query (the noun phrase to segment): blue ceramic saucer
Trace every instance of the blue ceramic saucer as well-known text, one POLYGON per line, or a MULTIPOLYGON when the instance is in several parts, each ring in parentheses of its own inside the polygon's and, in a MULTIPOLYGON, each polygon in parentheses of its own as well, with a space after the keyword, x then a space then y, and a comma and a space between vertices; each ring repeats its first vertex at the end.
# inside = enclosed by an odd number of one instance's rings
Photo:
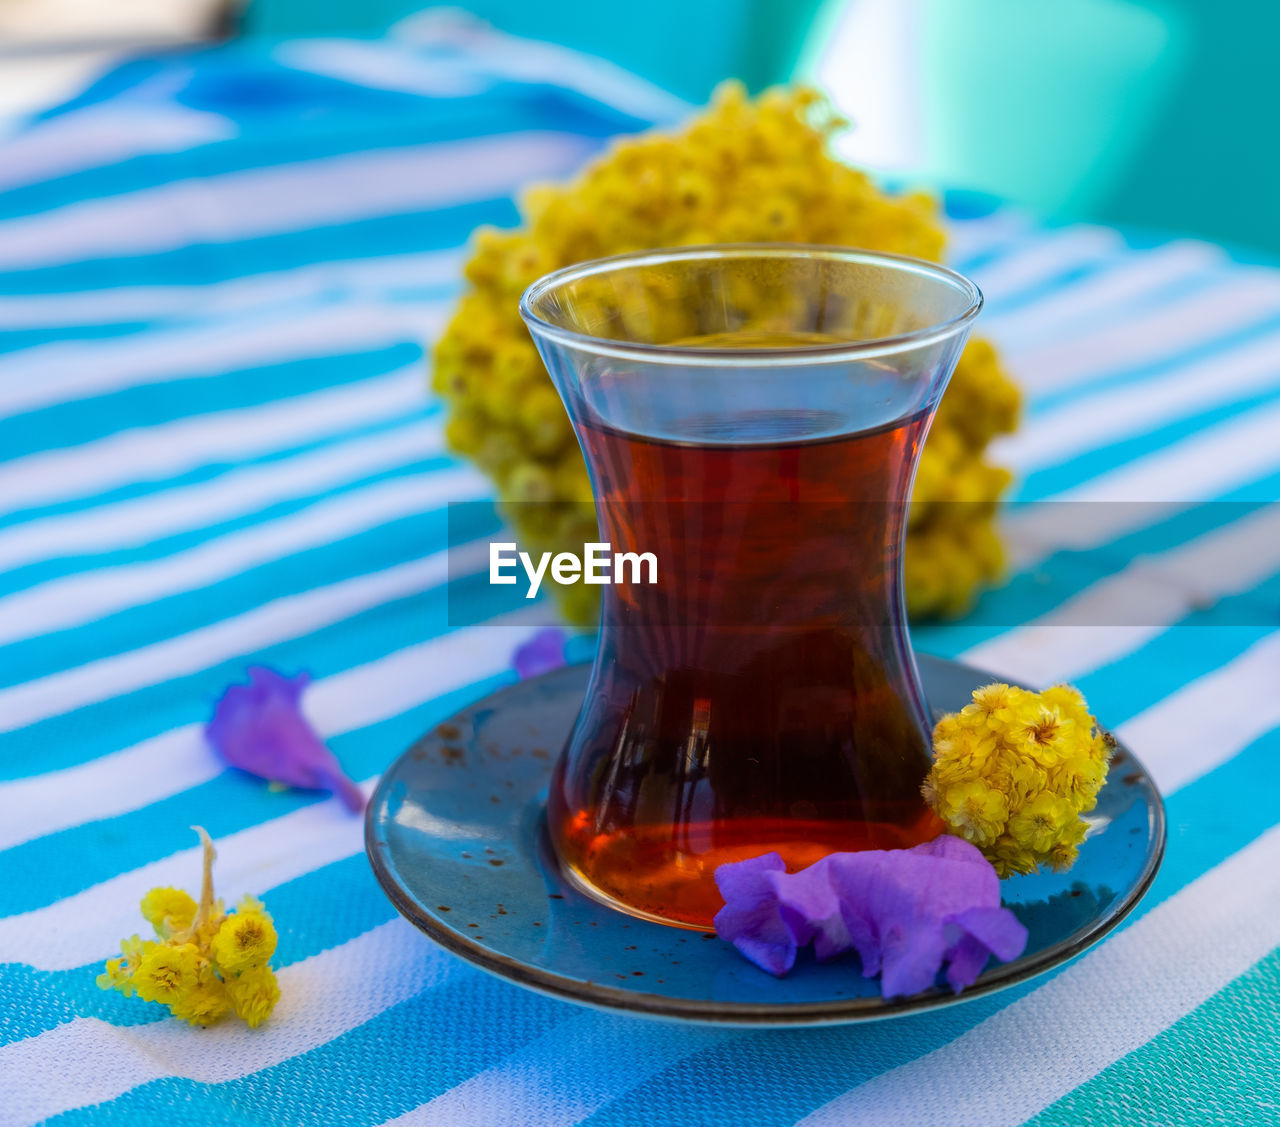
MULTIPOLYGON (((589 668, 577 665, 504 688, 423 736, 385 773, 367 809, 366 846, 377 879, 400 912, 444 947, 499 976, 538 991, 587 1005, 670 1019, 763 1027, 831 1024, 883 1018, 967 1000, 1043 973, 1096 943, 1129 912, 1149 887, 1164 853, 1165 823, 1162 802, 1148 773, 1126 748, 1118 748, 1078 861, 1069 873, 1016 877, 1003 883, 1004 901, 1031 931, 1025 955, 1010 964, 991 963, 973 986, 957 997, 943 985, 907 998, 883 1000, 877 979, 864 979, 853 956, 822 965, 803 955, 791 974, 778 980, 758 969, 714 935, 657 924, 622 914, 577 891, 554 861, 544 826, 543 805, 552 765, 578 713, 589 668)), ((993 679, 970 667, 922 656, 918 661, 927 696, 936 714, 962 708, 974 688, 993 679)))

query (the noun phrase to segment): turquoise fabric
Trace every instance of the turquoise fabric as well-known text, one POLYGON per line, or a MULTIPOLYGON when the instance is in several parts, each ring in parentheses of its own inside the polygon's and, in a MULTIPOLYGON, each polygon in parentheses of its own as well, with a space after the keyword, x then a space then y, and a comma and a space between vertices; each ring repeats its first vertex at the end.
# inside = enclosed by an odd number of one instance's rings
POLYGON ((1158 118, 1179 76, 1187 51, 1185 27, 1171 15, 1132 0, 1059 0, 1051 4, 1028 4, 1018 0, 922 0, 918 24, 925 144, 929 169, 941 182, 963 184, 1018 201, 1044 214, 1088 215, 1129 171, 1136 151, 1158 118))
POLYGON ((1208 243, 1130 239, 1104 227, 1040 226, 1018 213, 951 198, 951 256, 988 294, 984 324, 1029 392, 1028 419, 998 455, 1020 473, 1011 526, 1070 500, 1108 524, 1091 550, 1052 541, 1022 556, 966 623, 915 629, 919 648, 1075 683, 1145 761, 1167 795, 1171 842, 1163 870, 1133 917, 1099 946, 1047 976, 949 1009, 870 1026, 781 1032, 683 1027, 578 1009, 488 977, 437 948, 398 917, 368 872, 359 820, 322 794, 282 792, 222 767, 200 738, 214 699, 253 662, 313 672, 307 710, 351 775, 366 785, 423 730, 514 677, 509 655, 528 627, 455 628, 446 614, 445 505, 490 496, 488 482, 444 450, 441 405, 427 392, 424 351, 456 296, 465 243, 476 224, 515 222, 514 194, 529 181, 566 176, 612 137, 682 113, 668 97, 575 55, 471 31, 419 41, 315 40, 254 43, 137 58, 0 144, 0 990, 0 1124, 591 1124, 1261 1124, 1275 1119, 1280 871, 1280 535, 1280 273, 1241 265, 1208 243), (260 894, 280 925, 281 1008, 262 1029, 192 1030, 93 984, 102 960, 140 924, 136 901, 152 885, 198 881, 193 822, 217 838, 219 890, 260 894), (1164 593, 1145 619, 1068 626, 1070 608, 1099 593, 1104 560, 1133 561, 1124 591, 1164 593), (1197 551, 1214 566, 1187 571, 1197 551))
POLYGON ((505 32, 559 44, 605 58, 691 101, 705 102, 715 85, 726 77, 739 77, 755 90, 787 80, 799 57, 820 8, 834 6, 831 0, 704 0, 691 4, 666 0, 645 4, 603 4, 595 0, 560 0, 556 3, 531 4, 520 0, 467 0, 462 4, 433 6, 414 0, 371 0, 357 5, 349 0, 251 0, 242 23, 247 34, 287 35, 377 33, 401 20, 444 8, 461 9, 505 32))

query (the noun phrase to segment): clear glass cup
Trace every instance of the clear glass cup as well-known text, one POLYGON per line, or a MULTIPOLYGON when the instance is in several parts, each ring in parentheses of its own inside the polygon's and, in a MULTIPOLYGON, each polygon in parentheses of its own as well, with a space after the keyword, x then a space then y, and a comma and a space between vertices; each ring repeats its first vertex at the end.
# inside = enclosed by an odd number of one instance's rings
POLYGON ((521 311, 574 425, 592 482, 601 540, 616 550, 655 556, 656 583, 640 567, 623 583, 603 586, 598 649, 583 707, 554 772, 547 809, 550 837, 563 864, 585 890, 635 915, 706 929, 722 902, 713 880, 718 864, 777 850, 793 870, 836 850, 912 846, 941 832, 919 789, 929 766, 929 720, 909 642, 902 588, 902 553, 912 479, 928 426, 982 301, 979 289, 961 275, 928 262, 850 249, 769 244, 642 252, 574 266, 542 278, 522 296, 521 311))

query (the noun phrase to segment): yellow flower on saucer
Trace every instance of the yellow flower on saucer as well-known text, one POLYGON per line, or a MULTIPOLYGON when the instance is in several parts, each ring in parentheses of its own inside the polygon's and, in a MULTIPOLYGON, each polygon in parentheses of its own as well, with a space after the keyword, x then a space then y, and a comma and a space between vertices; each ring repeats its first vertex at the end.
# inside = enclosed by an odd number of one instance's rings
POLYGON ((1008 818, 1008 801, 1005 795, 979 780, 960 783, 947 789, 942 798, 945 820, 968 840, 979 846, 990 844, 999 836, 1008 818))
POLYGON ((1093 809, 1108 772, 1112 739, 1097 726, 1078 690, 1058 684, 1040 693, 998 683, 976 689, 968 706, 939 720, 934 733, 934 762, 922 788, 925 798, 952 832, 980 847, 1001 876, 1033 872, 1043 864, 1061 870, 1073 864, 1089 826, 1080 816, 1093 809))
POLYGON ((1077 822, 1076 813, 1069 801, 1052 793, 1042 792, 1029 801, 1008 820, 1009 831, 1015 842, 1035 853, 1047 854, 1059 839, 1062 831, 1066 826, 1077 822))

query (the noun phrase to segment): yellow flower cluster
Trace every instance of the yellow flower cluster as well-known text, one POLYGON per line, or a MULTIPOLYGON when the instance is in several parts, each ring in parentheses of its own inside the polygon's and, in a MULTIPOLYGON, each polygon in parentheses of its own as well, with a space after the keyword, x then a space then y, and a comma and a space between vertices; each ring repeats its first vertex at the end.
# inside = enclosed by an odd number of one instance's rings
POLYGON ((213 895, 212 866, 215 855, 211 840, 203 828, 197 827, 204 849, 204 875, 200 903, 179 888, 154 888, 141 900, 141 912, 154 929, 156 939, 142 939, 136 935, 121 942, 121 957, 107 960, 105 972, 97 977, 98 987, 167 1006, 173 1016, 206 1027, 232 1011, 254 1028, 267 1019, 281 994, 269 961, 276 948, 277 935, 271 918, 260 901, 246 895, 230 913, 213 895))
MULTIPOLYGON (((450 402, 447 436, 454 450, 473 459, 495 479, 502 499, 521 539, 533 550, 557 550, 595 539, 585 469, 567 417, 517 312, 518 297, 529 284, 553 269, 596 257, 652 247, 747 241, 791 241, 875 249, 937 260, 943 252, 944 234, 934 202, 923 195, 890 196, 829 153, 829 137, 844 123, 809 89, 772 90, 751 101, 739 84, 723 84, 708 109, 675 133, 652 132, 623 140, 566 186, 533 188, 523 201, 524 226, 513 231, 479 230, 465 275, 469 284, 434 352, 433 387, 450 402)), ((989 344, 975 339, 963 354, 928 441, 915 490, 906 557, 908 606, 913 615, 956 614, 967 608, 978 586, 999 574, 1003 554, 993 526, 994 507, 1009 475, 984 461, 989 439, 1016 426, 1020 397, 989 344)), ((593 586, 556 587, 571 621, 593 621, 598 593, 593 586)))
POLYGON ((1043 864, 1062 871, 1073 864, 1088 827, 1080 815, 1092 810, 1107 775, 1113 739, 1099 727, 1078 690, 1061 684, 1039 693, 993 683, 974 692, 972 702, 960 712, 943 717, 934 730, 934 763, 924 785, 925 798, 953 832, 981 848, 1001 876, 1032 872, 1043 864))

